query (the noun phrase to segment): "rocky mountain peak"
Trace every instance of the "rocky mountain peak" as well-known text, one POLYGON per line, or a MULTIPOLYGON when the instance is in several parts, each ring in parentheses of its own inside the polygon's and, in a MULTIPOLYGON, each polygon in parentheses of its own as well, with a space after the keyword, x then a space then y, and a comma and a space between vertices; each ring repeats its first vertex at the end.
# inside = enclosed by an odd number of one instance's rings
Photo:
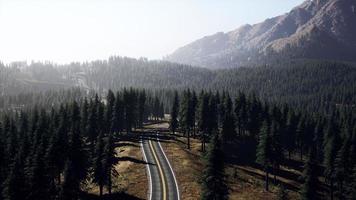
POLYGON ((253 63, 267 62, 272 58, 276 59, 289 58, 332 59, 333 60, 356 61, 355 53, 356 51, 356 0, 307 0, 299 6, 292 9, 289 13, 268 19, 263 22, 252 25, 245 25, 237 29, 227 33, 219 33, 211 36, 207 36, 197 41, 187 45, 177 50, 171 55, 167 57, 168 60, 187 64, 203 66, 211 68, 225 68, 236 67, 253 63))

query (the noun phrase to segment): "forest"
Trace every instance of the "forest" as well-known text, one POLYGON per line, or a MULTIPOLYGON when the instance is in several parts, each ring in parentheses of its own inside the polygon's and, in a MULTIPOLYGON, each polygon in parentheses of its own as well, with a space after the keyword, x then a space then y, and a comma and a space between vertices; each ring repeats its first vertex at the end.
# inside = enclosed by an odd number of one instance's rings
POLYGON ((112 191, 112 180, 117 174, 113 166, 117 163, 115 147, 115 142, 124 133, 129 134, 134 128, 141 127, 148 119, 157 120, 164 117, 163 105, 158 98, 148 94, 144 90, 132 89, 125 89, 119 91, 115 94, 110 90, 104 100, 96 94, 91 98, 86 97, 63 103, 56 107, 50 106, 33 107, 27 111, 19 111, 9 112, 2 117, 0 125, 0 156, 1 160, 0 171, 1 199, 16 200, 80 199, 85 198, 85 194, 81 189, 87 180, 100 188, 100 197, 105 187, 110 195, 112 191))
POLYGON ((33 62, 29 64, 19 62, 6 65, 0 63, 0 102, 8 102, 7 98, 15 98, 18 94, 37 93, 52 90, 58 90, 78 87, 88 92, 93 90, 99 93, 105 93, 108 89, 117 90, 127 87, 142 88, 161 91, 175 89, 181 91, 188 88, 198 90, 202 89, 215 91, 220 90, 226 90, 235 98, 240 91, 250 94, 254 94, 259 98, 272 103, 286 103, 297 108, 307 108, 314 112, 330 113, 337 107, 355 107, 356 82, 355 84, 356 69, 355 64, 349 63, 326 61, 304 60, 277 61, 272 64, 248 66, 235 69, 212 70, 162 61, 150 61, 146 59, 134 59, 123 57, 110 57, 109 59, 83 63, 73 63, 66 65, 58 65, 51 63, 45 63, 33 62))
MULTIPOLYGON (((27 199, 31 200, 52 199, 85 199, 87 194, 82 186, 89 183, 99 186, 100 196, 105 192, 112 194, 113 180, 118 175, 113 166, 117 164, 115 144, 124 135, 132 134, 146 122, 163 119, 165 114, 170 114, 169 127, 172 134, 182 135, 186 140, 187 150, 191 148, 191 139, 200 139, 204 168, 201 178, 201 199, 228 199, 229 190, 225 172, 225 165, 229 163, 245 163, 256 166, 265 172, 265 191, 269 190, 271 184, 276 184, 276 180, 270 180, 270 175, 279 175, 282 166, 291 166, 294 160, 302 163, 302 185, 299 192, 301 199, 321 199, 326 198, 355 199, 356 164, 354 159, 356 151, 356 119, 355 110, 341 107, 330 114, 310 112, 306 109, 295 109, 287 104, 271 103, 260 99, 255 95, 251 95, 240 92, 234 98, 228 91, 216 92, 204 90, 198 91, 190 89, 180 91, 174 90, 157 93, 147 90, 130 88, 112 92, 110 89, 104 97, 96 94, 79 96, 69 101, 58 102, 58 105, 42 104, 33 107, 30 103, 26 109, 13 109, 3 113, 0 124, 0 150, 1 164, 0 168, 1 194, 3 199, 27 199)), ((68 90, 58 94, 74 95, 82 93, 68 90)), ((284 188, 280 184, 282 199, 288 199, 284 188)), ((49 98, 44 95, 39 95, 38 100, 49 98)))
MULTIPOLYGON (((205 166, 202 178, 202 199, 228 199, 228 188, 224 172, 224 163, 235 162, 256 165, 265 172, 265 190, 268 191, 270 183, 269 174, 274 176, 273 184, 276 184, 276 176, 281 174, 281 166, 290 166, 293 161, 297 160, 303 163, 301 179, 302 184, 299 190, 300 199, 355 199, 356 167, 355 158, 356 154, 356 119, 355 110, 344 109, 336 110, 330 115, 320 115, 312 114, 306 110, 300 111, 286 105, 280 106, 264 102, 253 96, 247 96, 243 93, 232 99, 227 91, 221 94, 202 91, 197 96, 194 91, 186 90, 180 95, 176 94, 172 105, 170 127, 173 133, 179 129, 187 139, 187 148, 190 149, 190 137, 200 138, 202 152, 205 152, 205 166), (327 190, 320 193, 323 184, 326 184, 327 190), (206 143, 210 145, 206 151, 206 143)), ((281 190, 278 194, 278 199, 288 199, 283 184, 279 186, 281 190)))

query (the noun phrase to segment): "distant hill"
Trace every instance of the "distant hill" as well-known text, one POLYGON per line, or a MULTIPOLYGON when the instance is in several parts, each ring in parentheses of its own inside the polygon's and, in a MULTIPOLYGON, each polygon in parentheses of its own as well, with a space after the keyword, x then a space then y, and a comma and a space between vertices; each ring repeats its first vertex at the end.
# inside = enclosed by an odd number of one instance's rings
POLYGON ((94 90, 101 93, 109 89, 118 90, 125 87, 145 88, 160 91, 175 89, 180 90, 188 88, 195 89, 198 93, 201 89, 210 90, 227 90, 234 96, 240 91, 256 94, 260 98, 279 103, 287 103, 297 106, 307 107, 311 110, 327 109, 337 106, 356 106, 356 65, 348 63, 304 60, 283 62, 271 65, 258 65, 254 67, 244 67, 233 69, 210 70, 203 68, 162 61, 150 61, 143 59, 135 59, 119 57, 112 57, 107 60, 100 60, 87 63, 74 63, 67 65, 57 65, 45 63, 33 63, 29 65, 5 66, 0 66, 0 97, 23 93, 63 89, 77 87, 87 91, 94 90))
POLYGON ((298 58, 351 61, 356 61, 356 0, 307 0, 299 6, 294 8, 288 13, 266 20, 261 23, 253 25, 245 25, 235 30, 225 33, 217 33, 213 35, 205 37, 180 48, 166 58, 167 60, 180 63, 206 67, 215 69, 237 67, 245 65, 254 64, 270 63, 278 60, 298 58))

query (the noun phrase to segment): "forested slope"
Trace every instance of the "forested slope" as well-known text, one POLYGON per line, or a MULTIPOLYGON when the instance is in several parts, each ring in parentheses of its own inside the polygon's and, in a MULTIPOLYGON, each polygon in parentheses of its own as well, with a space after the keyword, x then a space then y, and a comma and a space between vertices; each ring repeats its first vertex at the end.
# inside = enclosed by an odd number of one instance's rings
POLYGON ((128 87, 132 87, 159 90, 176 89, 181 90, 189 87, 196 90, 206 89, 211 90, 228 90, 234 97, 240 90, 249 93, 254 93, 259 97, 268 101, 291 104, 298 107, 307 107, 311 110, 327 111, 336 106, 354 106, 356 101, 356 68, 354 64, 328 61, 310 61, 302 60, 276 63, 272 65, 243 67, 238 69, 212 70, 162 61, 149 61, 145 59, 135 59, 119 57, 112 57, 106 60, 83 63, 74 63, 66 65, 57 65, 46 63, 33 63, 29 65, 0 67, 5 73, 1 73, 0 85, 1 97, 26 92, 35 92, 63 88, 78 87, 88 91, 95 90, 100 93, 105 92, 108 88, 117 89, 128 87))

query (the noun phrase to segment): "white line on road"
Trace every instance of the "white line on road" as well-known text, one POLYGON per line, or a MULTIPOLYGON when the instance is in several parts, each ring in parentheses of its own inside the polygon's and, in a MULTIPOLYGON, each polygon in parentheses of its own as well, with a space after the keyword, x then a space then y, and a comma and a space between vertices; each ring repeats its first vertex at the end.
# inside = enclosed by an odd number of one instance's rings
MULTIPOLYGON (((159 139, 157 140, 160 148, 163 153, 164 156, 168 164, 171 171, 172 172, 176 187, 177 191, 177 196, 178 200, 180 200, 180 194, 179 189, 176 178, 175 174, 167 157, 163 149, 159 140, 159 139)), ((157 136, 158 138, 158 133, 157 136)))
POLYGON ((141 149, 143 153, 144 159, 146 163, 146 167, 148 172, 149 177, 148 181, 149 179, 149 200, 152 200, 152 189, 153 191, 152 184, 152 179, 150 170, 149 163, 148 163, 144 148, 143 147, 143 140, 141 136, 141 149))

